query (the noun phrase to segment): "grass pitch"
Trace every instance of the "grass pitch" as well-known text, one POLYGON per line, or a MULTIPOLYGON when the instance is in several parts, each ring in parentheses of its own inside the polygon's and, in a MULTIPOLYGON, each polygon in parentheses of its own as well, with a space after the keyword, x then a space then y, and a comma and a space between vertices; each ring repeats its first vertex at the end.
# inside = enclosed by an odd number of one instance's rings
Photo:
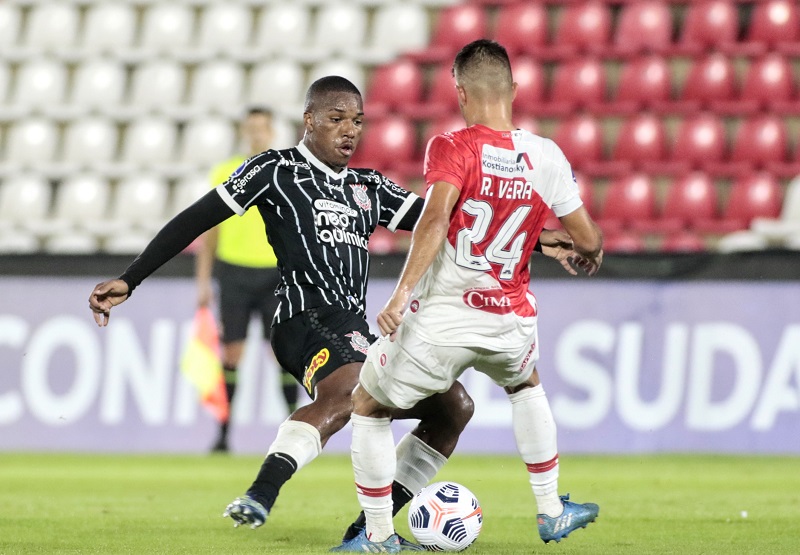
MULTIPOLYGON (((266 525, 259 530, 237 529, 220 516, 226 504, 248 487, 261 463, 258 457, 218 456, 118 456, 43 454, 0 454, 0 554, 292 554, 323 553, 339 542, 342 532, 359 511, 348 456, 325 454, 287 483, 266 525)), ((627 457, 563 456, 561 463, 560 491, 573 493, 573 500, 598 502, 601 508, 598 521, 559 543, 542 544, 534 528, 535 503, 522 465, 517 458, 455 455, 437 478, 464 483, 476 494, 484 511, 484 527, 479 539, 467 552, 471 554, 682 554, 800 553, 800 459, 786 457, 675 456, 631 456, 627 457)), ((408 535, 405 510, 394 519, 399 533, 408 535)))

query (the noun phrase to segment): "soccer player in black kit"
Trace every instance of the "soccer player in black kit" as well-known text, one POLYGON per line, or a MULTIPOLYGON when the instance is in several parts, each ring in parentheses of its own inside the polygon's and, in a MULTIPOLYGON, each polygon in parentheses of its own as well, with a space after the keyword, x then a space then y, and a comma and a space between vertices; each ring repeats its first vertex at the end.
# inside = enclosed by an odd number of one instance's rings
MULTIPOLYGON (((375 340, 365 318, 365 299, 369 266, 368 239, 378 224, 392 230, 412 230, 424 204, 421 198, 398 186, 375 170, 346 168, 357 146, 362 131, 363 105, 359 90, 349 81, 335 75, 316 80, 307 91, 304 109, 304 138, 296 147, 284 150, 268 150, 247 160, 229 179, 169 221, 119 278, 98 284, 88 299, 98 325, 106 326, 111 308, 125 301, 142 281, 208 229, 235 214, 241 214, 254 205, 265 220, 266 233, 278 259, 281 281, 275 293, 281 300, 273 322, 272 347, 279 364, 293 374, 313 400, 290 415, 281 425, 255 480, 245 494, 229 504, 224 513, 236 522, 256 528, 265 522, 282 486, 292 475, 319 455, 327 440, 350 420, 351 398, 369 344, 375 340)), ((409 410, 396 411, 392 418, 419 418, 419 425, 402 439, 397 448, 397 475, 391 489, 395 513, 436 474, 455 448, 459 435, 473 414, 473 401, 458 381, 448 392, 433 396, 409 410)), ((545 253, 561 261, 564 268, 572 249, 560 236, 545 253)), ((353 538, 363 526, 363 514, 346 532, 345 539, 353 538)), ((420 547, 396 537, 400 549, 416 550, 420 547)))

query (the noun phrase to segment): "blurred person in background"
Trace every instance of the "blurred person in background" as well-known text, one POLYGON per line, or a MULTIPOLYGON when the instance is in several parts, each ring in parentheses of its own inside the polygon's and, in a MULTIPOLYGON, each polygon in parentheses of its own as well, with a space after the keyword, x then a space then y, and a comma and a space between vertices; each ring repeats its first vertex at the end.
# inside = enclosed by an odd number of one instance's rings
MULTIPOLYGON (((201 246, 196 255, 196 280, 198 292, 198 307, 210 306, 213 297, 212 274, 216 277, 219 295, 218 307, 221 326, 222 360, 227 396, 232 406, 237 388, 237 370, 244 351, 249 323, 253 315, 260 316, 265 340, 269 343, 272 321, 280 302, 276 294, 280 279, 276 256, 269 242, 265 240, 264 222, 257 210, 249 210, 240 218, 229 218, 203 234, 201 246)), ((210 182, 213 188, 222 183, 248 158, 269 150, 273 137, 272 112, 264 107, 250 107, 239 126, 241 146, 246 149, 246 154, 237 154, 213 167, 210 173, 210 182)), ((282 391, 289 414, 297 408, 298 386, 292 374, 280 367, 282 391)), ((212 448, 214 452, 227 452, 229 424, 228 420, 220 423, 218 436, 212 448)))

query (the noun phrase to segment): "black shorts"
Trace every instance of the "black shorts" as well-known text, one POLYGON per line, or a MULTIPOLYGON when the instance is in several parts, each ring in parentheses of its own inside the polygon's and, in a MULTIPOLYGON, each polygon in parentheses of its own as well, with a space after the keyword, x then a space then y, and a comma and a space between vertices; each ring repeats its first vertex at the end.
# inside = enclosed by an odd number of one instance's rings
POLYGON ((272 320, 280 301, 274 292, 280 281, 278 268, 255 268, 238 266, 216 261, 215 272, 219 289, 219 306, 222 342, 227 343, 245 340, 250 320, 254 314, 259 315, 262 321, 265 339, 270 338, 272 320))
POLYGON ((377 339, 370 331, 366 318, 339 307, 325 306, 308 309, 277 325, 273 329, 271 342, 273 351, 280 365, 291 373, 305 389, 309 396, 313 398, 316 384, 340 367, 350 363, 366 361, 367 347, 377 339))

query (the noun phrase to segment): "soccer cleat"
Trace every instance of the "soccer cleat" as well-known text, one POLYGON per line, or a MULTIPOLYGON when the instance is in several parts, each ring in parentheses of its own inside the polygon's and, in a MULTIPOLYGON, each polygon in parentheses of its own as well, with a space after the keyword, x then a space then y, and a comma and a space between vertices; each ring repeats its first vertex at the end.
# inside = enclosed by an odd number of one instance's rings
POLYGON ((562 514, 557 517, 551 517, 545 514, 537 514, 538 529, 541 539, 546 543, 552 540, 558 542, 562 539, 567 537, 571 532, 579 528, 585 528, 589 523, 594 522, 599 513, 599 506, 593 503, 578 504, 569 501, 569 494, 560 497, 564 507, 562 514))
POLYGON ((362 529, 354 538, 342 542, 342 544, 330 549, 331 552, 377 553, 398 553, 401 551, 423 551, 422 547, 400 538, 397 534, 393 534, 388 538, 382 542, 373 542, 367 539, 365 529, 362 529))
POLYGON ((260 503, 245 494, 243 497, 238 497, 228 505, 223 513, 222 517, 231 517, 234 522, 234 527, 238 527, 241 525, 249 525, 253 530, 264 524, 270 512, 260 503))
MULTIPOLYGON (((349 526, 344 535, 343 540, 343 544, 357 537, 365 528, 356 523, 354 523, 349 526)), ((402 551, 426 551, 423 547, 408 540, 398 534, 397 535, 402 551)))

